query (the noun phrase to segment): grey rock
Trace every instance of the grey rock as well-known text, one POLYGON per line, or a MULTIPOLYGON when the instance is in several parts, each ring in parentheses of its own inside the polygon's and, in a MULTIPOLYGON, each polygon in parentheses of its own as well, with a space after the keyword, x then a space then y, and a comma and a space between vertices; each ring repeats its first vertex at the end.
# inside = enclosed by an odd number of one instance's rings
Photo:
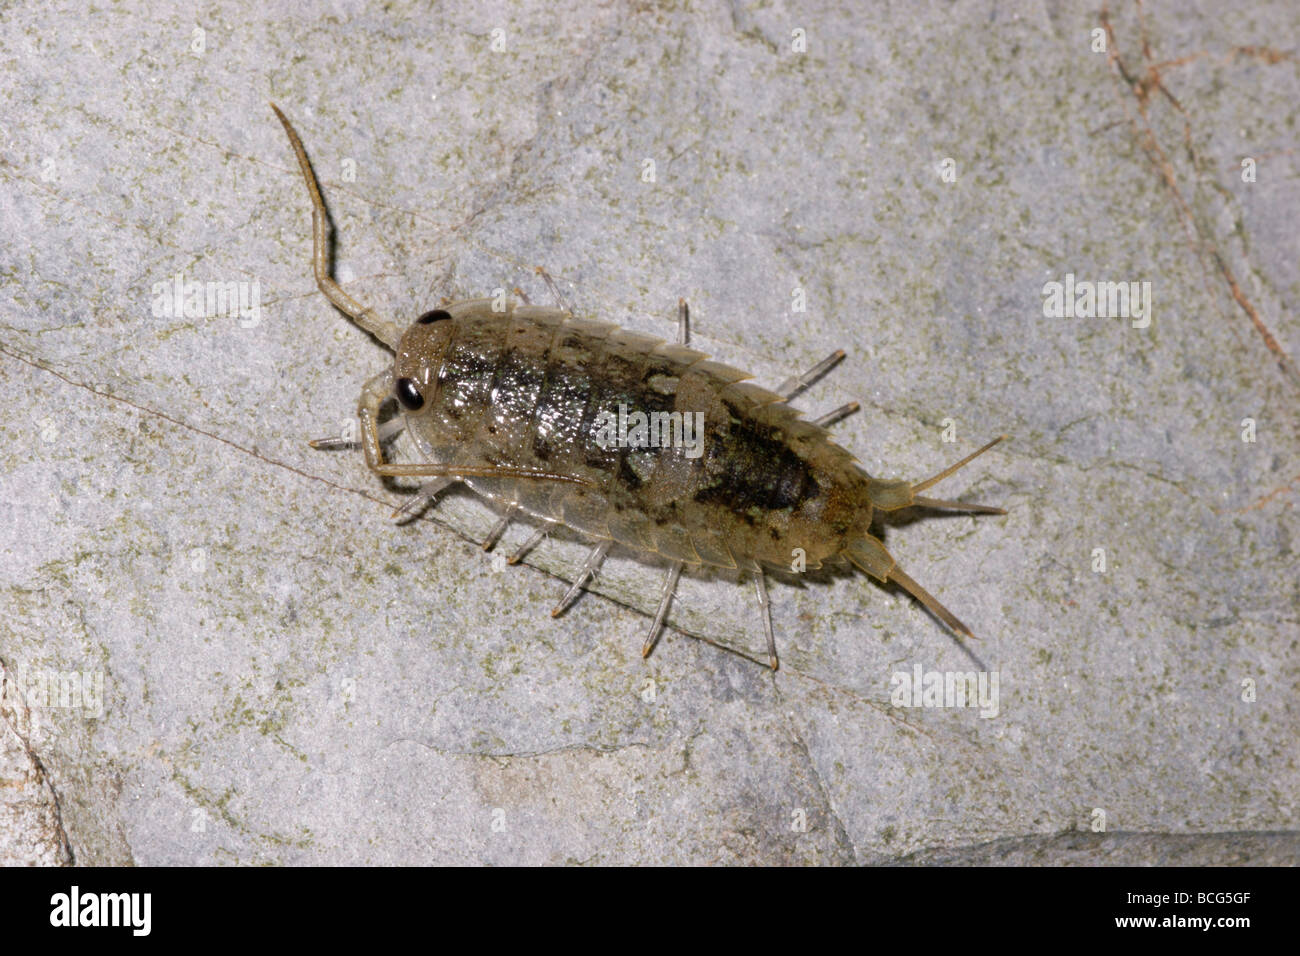
MULTIPOLYGON (((1270 46, 1300 27, 1294 4, 1256 1, 1234 12, 1114 5, 1107 52, 1094 52, 1095 11, 1052 3, 598 5, 336 5, 331 16, 301 20, 289 4, 231 1, 186 16, 131 7, 7 9, 0 31, 0 228, 0 658, 15 675, 74 675, 103 701, 47 696, 30 749, 5 738, 4 779, 21 781, 0 833, 5 860, 58 861, 61 831, 75 863, 682 863, 1073 862, 1295 862, 1299 577, 1296 573, 1298 430, 1296 58, 1270 46), (323 180, 337 228, 337 275, 356 296, 397 317, 515 285, 545 302, 533 265, 546 265, 578 312, 670 338, 679 295, 693 304, 695 345, 773 385, 842 346, 847 361, 797 402, 811 413, 862 401, 835 434, 874 475, 922 479, 1001 432, 1012 439, 935 491, 1007 507, 1007 517, 905 515, 884 529, 899 564, 976 629, 978 659, 1000 676, 998 710, 892 706, 895 675, 980 669, 946 631, 903 593, 845 573, 771 584, 782 671, 768 674, 752 587, 721 576, 685 576, 666 636, 648 662, 638 656, 660 571, 615 554, 587 597, 555 621, 547 613, 583 556, 581 542, 550 539, 508 573, 475 546, 495 516, 459 492, 403 528, 387 520, 404 495, 370 475, 356 454, 313 452, 305 440, 339 432, 386 353, 325 303, 309 275, 310 209, 269 99, 296 122, 323 180), (1044 284, 1065 279, 1151 283, 1152 319, 1045 317, 1044 284), (160 307, 174 276, 258 290, 259 314, 168 314, 160 307)), ((515 525, 497 550, 508 553, 529 531, 515 525)))

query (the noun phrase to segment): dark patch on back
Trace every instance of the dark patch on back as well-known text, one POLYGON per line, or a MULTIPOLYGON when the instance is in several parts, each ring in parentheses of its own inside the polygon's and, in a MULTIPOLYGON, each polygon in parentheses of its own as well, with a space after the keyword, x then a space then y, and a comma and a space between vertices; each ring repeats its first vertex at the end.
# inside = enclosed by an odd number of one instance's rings
POLYGON ((707 446, 705 467, 712 480, 694 496, 697 502, 722 505, 751 525, 756 524, 759 516, 775 511, 792 511, 821 492, 809 465, 788 445, 781 429, 757 423, 729 402, 724 402, 731 417, 707 446))
POLYGON ((640 478, 628 463, 628 448, 622 448, 619 455, 618 466, 618 475, 621 482, 630 490, 636 491, 643 484, 640 478))

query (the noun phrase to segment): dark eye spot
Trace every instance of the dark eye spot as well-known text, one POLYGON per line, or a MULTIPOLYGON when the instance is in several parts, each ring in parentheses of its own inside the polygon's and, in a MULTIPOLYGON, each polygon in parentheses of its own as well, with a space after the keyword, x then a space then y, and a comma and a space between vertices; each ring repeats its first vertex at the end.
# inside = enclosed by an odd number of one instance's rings
POLYGON ((434 322, 448 320, 452 318, 449 312, 440 309, 428 312, 416 319, 418 324, 430 324, 434 322))
POLYGON ((413 379, 403 377, 397 380, 395 384, 395 393, 398 400, 405 409, 412 411, 420 409, 425 402, 413 379))

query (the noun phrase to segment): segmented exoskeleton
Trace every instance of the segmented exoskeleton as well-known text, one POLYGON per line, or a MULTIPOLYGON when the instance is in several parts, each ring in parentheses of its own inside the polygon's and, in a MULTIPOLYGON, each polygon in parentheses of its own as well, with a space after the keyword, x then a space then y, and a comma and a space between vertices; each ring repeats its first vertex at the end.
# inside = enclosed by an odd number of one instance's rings
MULTIPOLYGON (((406 330, 352 299, 331 277, 327 259, 329 221, 320 190, 300 139, 283 113, 273 105, 295 153, 313 203, 313 266, 319 290, 344 314, 395 352, 393 366, 365 382, 359 403, 360 439, 369 467, 379 475, 426 479, 405 512, 459 480, 506 512, 484 546, 490 548, 516 513, 569 527, 597 541, 570 588, 552 613, 557 615, 577 596, 613 544, 667 559, 669 567, 643 654, 649 654, 658 638, 683 567, 707 565, 753 572, 763 616, 770 664, 778 666, 763 568, 789 566, 794 549, 801 549, 808 569, 844 559, 880 580, 897 582, 959 634, 972 637, 970 630, 902 570, 870 529, 874 509, 890 511, 913 505, 1003 515, 1002 509, 919 495, 1003 439, 999 438, 918 485, 872 478, 830 437, 825 426, 857 409, 854 403, 809 422, 785 402, 844 357, 841 351, 772 392, 750 383, 747 374, 686 347, 689 312, 680 301, 678 343, 672 344, 550 308, 485 299, 461 301, 423 314, 406 330), (383 456, 380 408, 394 397, 423 462, 390 464, 383 456), (611 436, 610 422, 629 411, 668 429, 677 441, 649 443, 645 433, 611 436), (696 443, 681 441, 691 422, 703 423, 696 443)), ((545 525, 510 558, 514 563, 545 534, 545 525)), ((342 447, 344 439, 313 441, 315 447, 342 447)))

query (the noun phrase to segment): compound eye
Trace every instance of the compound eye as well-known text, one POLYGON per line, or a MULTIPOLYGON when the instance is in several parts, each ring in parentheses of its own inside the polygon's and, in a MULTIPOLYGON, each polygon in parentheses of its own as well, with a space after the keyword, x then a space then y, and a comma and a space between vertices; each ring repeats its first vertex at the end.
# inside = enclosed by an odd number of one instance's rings
POLYGON ((395 384, 395 395, 401 405, 409 411, 416 411, 424 405, 424 399, 415 383, 412 379, 403 377, 397 380, 395 384))
POLYGON ((416 320, 418 324, 430 324, 435 322, 447 320, 452 318, 449 312, 440 309, 428 312, 421 316, 416 320))

